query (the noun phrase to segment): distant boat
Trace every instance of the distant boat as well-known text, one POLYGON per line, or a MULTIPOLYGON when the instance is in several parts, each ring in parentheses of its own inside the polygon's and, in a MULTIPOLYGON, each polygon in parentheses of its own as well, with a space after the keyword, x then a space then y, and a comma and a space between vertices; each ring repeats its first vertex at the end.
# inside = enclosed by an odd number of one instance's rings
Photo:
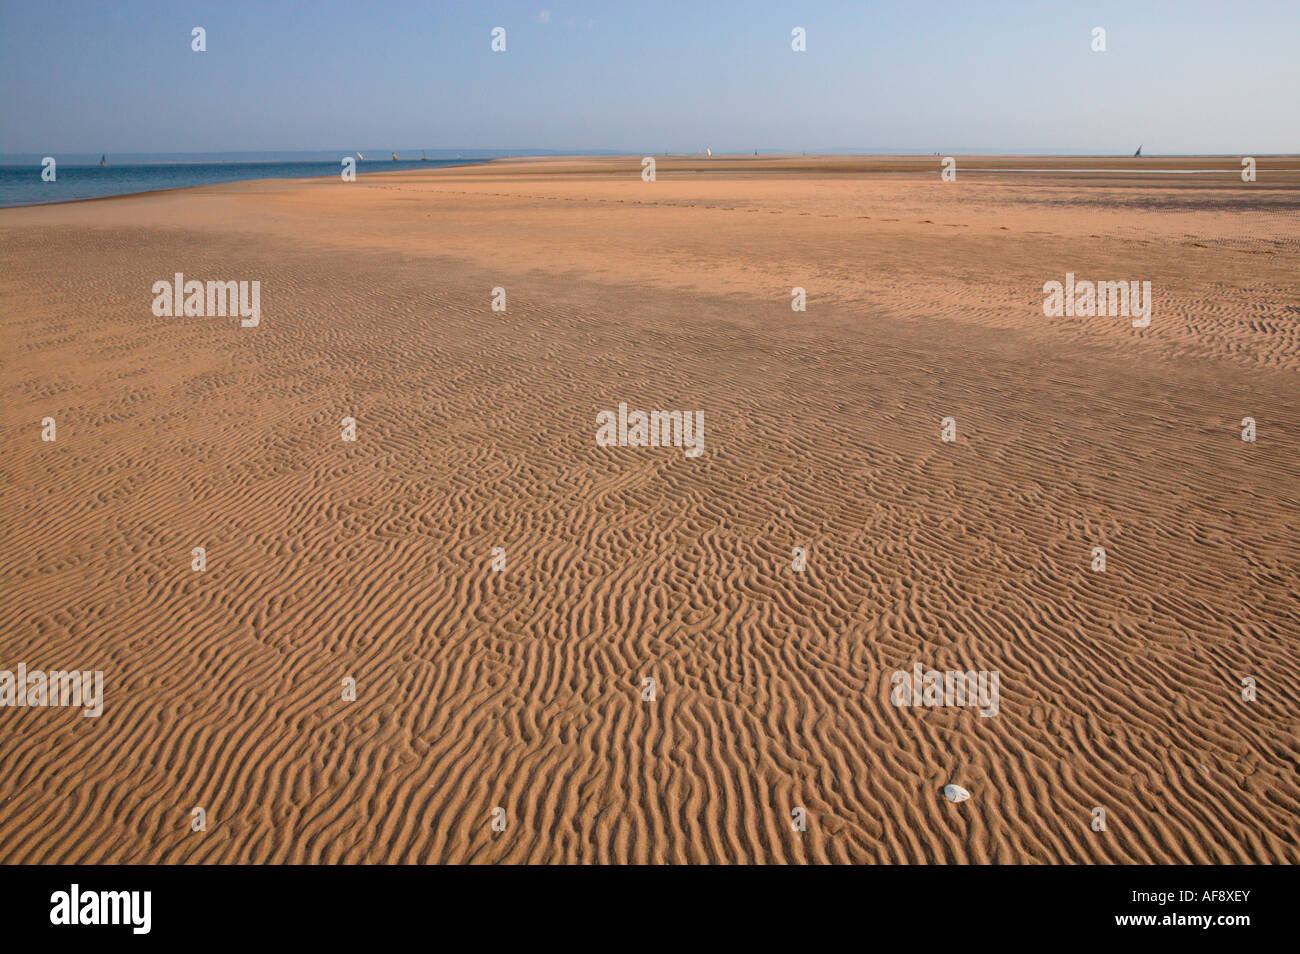
POLYGON ((1133 155, 1135 156, 1133 157, 1141 157, 1141 154, 1142 146, 1140 145, 1137 150, 1133 155))
POLYGON ((106 154, 102 154, 99 164, 101 167, 106 166, 106 154))
POLYGON ((428 161, 424 151, 422 151, 421 157, 420 161, 428 161))
POLYGON ((392 160, 396 161, 399 159, 394 151, 392 154, 392 160))
POLYGON ((357 157, 359 161, 364 160, 364 158, 363 154, 359 151, 357 153, 357 157))

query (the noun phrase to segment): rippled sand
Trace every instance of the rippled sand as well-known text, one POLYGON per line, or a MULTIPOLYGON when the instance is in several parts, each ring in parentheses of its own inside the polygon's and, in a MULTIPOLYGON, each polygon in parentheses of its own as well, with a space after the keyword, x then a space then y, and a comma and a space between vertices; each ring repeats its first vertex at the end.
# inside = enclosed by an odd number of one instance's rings
POLYGON ((959 158, 956 182, 939 180, 939 158, 657 159, 657 182, 643 182, 634 159, 520 161, 377 177, 248 183, 0 213, 0 527, 0 666, 104 670, 103 717, 68 709, 0 708, 0 862, 1294 862, 1300 859, 1300 160, 1261 158, 1257 183, 1241 183, 1237 158, 1182 160, 1218 173, 1143 175, 1175 160, 1098 161, 1095 174, 977 170, 1094 167, 1091 161, 959 158), (1044 318, 1042 285, 1069 273, 1091 280, 1150 280, 1156 300, 1150 328, 1112 317, 1044 318), (242 329, 234 317, 155 318, 151 286, 179 272, 196 279, 261 281, 261 326, 242 329), (999 672, 999 713, 891 705, 890 675, 913 668, 999 672), (596 414, 618 406, 703 412, 704 450, 596 446, 596 414), (972 793, 957 806, 941 796, 950 781, 972 793), (340 440, 343 417, 357 419, 357 441, 340 440), (806 288, 807 312, 791 311, 793 287, 806 288), (1256 419, 1258 441, 1241 441, 1242 418, 1256 419), (57 420, 57 441, 40 440, 44 417, 57 420), (957 441, 940 441, 942 418, 954 418, 957 441), (206 809, 207 831, 191 831, 193 808, 206 809), (1094 547, 1106 548, 1106 572, 1091 571, 1094 547))

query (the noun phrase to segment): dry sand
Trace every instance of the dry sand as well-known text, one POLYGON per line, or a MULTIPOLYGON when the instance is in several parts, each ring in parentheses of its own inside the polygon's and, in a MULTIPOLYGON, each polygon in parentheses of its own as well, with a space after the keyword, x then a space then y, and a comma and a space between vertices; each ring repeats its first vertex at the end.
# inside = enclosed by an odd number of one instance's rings
POLYGON ((0 862, 1295 862, 1300 859, 1300 279, 1300 161, 1261 158, 1257 183, 1241 183, 1239 160, 958 159, 957 182, 940 182, 937 158, 658 159, 657 182, 642 182, 639 158, 550 160, 340 179, 246 183, 0 213, 3 325, 0 667, 104 669, 104 715, 88 720, 76 709, 0 709, 0 862), (1121 318, 1044 318, 1042 285, 1070 272, 1087 279, 1152 281, 1156 305, 1148 329, 1121 318), (155 318, 151 285, 181 271, 187 278, 261 281, 261 326, 215 317, 155 318), (618 406, 703 411, 706 451, 595 446, 595 414, 618 406), (1000 711, 891 706, 889 674, 923 667, 1000 672, 1000 711), (949 781, 972 792, 960 806, 941 797, 949 781), (1224 172, 1152 177, 1175 164, 1224 172), (791 287, 807 288, 807 312, 791 312, 791 287), (358 419, 357 442, 340 441, 341 418, 358 419), (507 289, 508 311, 490 310, 493 287, 507 289), (1089 570, 1095 546, 1107 549, 1106 573, 1089 570), (1258 442, 1240 440, 1245 416, 1257 419, 1258 442), (939 440, 945 416, 957 420, 957 442, 939 440), (190 570, 194 546, 206 547, 207 571, 190 570), (39 438, 45 416, 57 419, 57 442, 39 438), (356 677, 358 700, 341 700, 343 677, 356 677), (206 808, 207 831, 190 831, 194 807, 206 808))

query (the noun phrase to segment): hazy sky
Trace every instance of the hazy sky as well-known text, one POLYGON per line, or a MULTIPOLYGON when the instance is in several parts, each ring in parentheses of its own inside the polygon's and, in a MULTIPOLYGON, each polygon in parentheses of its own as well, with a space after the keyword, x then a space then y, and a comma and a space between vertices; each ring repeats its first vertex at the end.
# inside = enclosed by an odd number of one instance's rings
POLYGON ((504 2, 245 2, 0 0, 0 153, 248 151, 373 148, 613 149, 630 153, 826 149, 847 147, 950 151, 969 149, 1127 153, 1143 142, 1147 153, 1300 153, 1300 0, 1068 0, 984 0, 859 2, 504 2), (207 52, 191 52, 191 28, 206 28, 207 52), (507 29, 507 51, 491 52, 491 29, 507 29), (806 28, 807 52, 791 51, 792 28, 806 28), (1107 52, 1091 52, 1091 31, 1106 29, 1107 52))

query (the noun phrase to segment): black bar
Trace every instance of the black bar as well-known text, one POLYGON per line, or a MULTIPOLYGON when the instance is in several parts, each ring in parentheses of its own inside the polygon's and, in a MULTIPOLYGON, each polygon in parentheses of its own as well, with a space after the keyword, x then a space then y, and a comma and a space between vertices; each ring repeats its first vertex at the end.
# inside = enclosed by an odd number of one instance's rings
POLYGON ((6 945, 20 940, 138 944, 219 943, 276 939, 332 945, 425 937, 431 945, 467 946, 477 939, 496 946, 509 936, 531 945, 567 939, 579 944, 691 944, 707 938, 774 938, 791 931, 815 945, 842 933, 865 946, 902 932, 927 949, 950 943, 981 947, 1013 940, 1070 945, 1097 939, 1227 945, 1278 934, 1288 926, 1294 879, 1286 867, 900 867, 829 871, 707 872, 654 868, 636 871, 523 871, 435 867, 186 866, 62 867, 0 867, 0 922, 6 945), (118 925, 52 924, 59 891, 69 896, 75 883, 82 903, 91 892, 149 892, 149 932, 136 934, 130 914, 143 914, 143 904, 125 909, 118 925), (1118 921, 1153 916, 1151 924, 1118 921))

